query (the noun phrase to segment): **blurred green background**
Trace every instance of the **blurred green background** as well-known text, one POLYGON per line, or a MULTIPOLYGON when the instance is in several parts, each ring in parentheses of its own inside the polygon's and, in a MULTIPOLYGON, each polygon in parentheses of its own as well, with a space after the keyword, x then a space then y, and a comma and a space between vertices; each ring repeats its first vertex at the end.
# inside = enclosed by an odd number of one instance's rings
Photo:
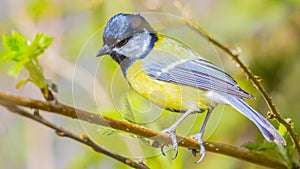
MULTIPOLYGON (((55 38, 53 44, 40 59, 46 76, 58 85, 59 90, 58 99, 64 103, 109 116, 120 119, 124 117, 130 119, 132 115, 128 114, 120 93, 131 93, 117 66, 109 57, 95 58, 95 54, 102 44, 102 36, 103 27, 109 18, 117 13, 158 12, 180 16, 184 15, 196 21, 210 33, 223 42, 242 49, 241 59, 247 64, 254 73, 263 79, 262 83, 272 97, 277 107, 284 117, 289 117, 294 121, 296 131, 300 133, 299 95, 300 91, 300 13, 299 0, 232 0, 228 1, 206 0, 199 1, 195 0, 182 1, 184 12, 178 10, 174 1, 144 0, 122 1, 112 0, 0 0, 0 32, 9 34, 13 30, 20 32, 28 39, 32 39, 36 33, 43 32, 55 38)), ((53 131, 41 125, 10 113, 0 106, 0 168, 7 169, 39 168, 50 169, 59 168, 63 169, 96 168, 129 168, 124 165, 103 155, 95 153, 90 149, 74 141, 56 136, 53 131)), ((43 113, 48 118, 60 125, 77 133, 87 132, 94 140, 120 154, 139 160, 142 156, 146 164, 152 168, 229 168, 264 168, 259 166, 217 154, 207 153, 206 158, 199 165, 193 164, 196 160, 188 150, 180 148, 179 155, 175 160, 171 160, 171 152, 165 157, 149 147, 145 141, 125 134, 114 134, 101 128, 84 123, 43 113)), ((233 109, 221 106, 214 113, 216 118, 209 122, 210 128, 208 140, 240 146, 249 141, 263 142, 263 138, 253 124, 233 109)), ((191 33, 180 33, 182 29, 175 26, 167 26, 161 29, 163 33, 174 36, 186 43, 213 62, 222 67, 237 80, 240 86, 254 95, 257 99, 248 102, 265 116, 268 110, 266 105, 259 94, 232 60, 221 51, 191 33)), ((145 122, 152 121, 147 126, 156 129, 163 129, 169 126, 179 114, 163 112, 158 108, 149 104, 137 96, 131 96, 128 104, 138 105, 133 108, 142 114, 134 113, 135 120, 145 122)), ((0 90, 34 98, 43 99, 38 89, 30 83, 16 91, 15 86, 19 79, 28 75, 23 71, 18 79, 13 79, 7 76, 7 70, 12 64, 8 62, 2 62, 0 66, 0 90)), ((197 131, 203 117, 199 115, 193 115, 199 117, 195 122, 193 116, 180 127, 181 135, 189 135, 197 131), (189 121, 193 122, 193 127, 189 125, 189 121)), ((170 16, 166 17, 176 20, 176 17, 170 16)), ((157 13, 152 16, 164 16, 157 13)))

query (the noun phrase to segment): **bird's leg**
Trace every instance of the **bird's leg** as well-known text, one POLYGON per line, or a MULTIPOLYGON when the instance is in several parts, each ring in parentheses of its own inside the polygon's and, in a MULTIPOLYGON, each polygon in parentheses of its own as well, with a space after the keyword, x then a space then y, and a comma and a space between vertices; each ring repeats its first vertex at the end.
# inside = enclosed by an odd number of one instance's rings
MULTIPOLYGON (((194 111, 191 109, 189 110, 187 110, 175 123, 168 128, 163 130, 162 131, 162 132, 170 134, 170 135, 175 153, 173 157, 174 160, 177 156, 178 152, 178 145, 176 135, 176 130, 180 123, 182 123, 183 120, 194 111)), ((165 155, 164 150, 163 151, 164 146, 162 146, 161 149, 163 155, 165 155)))
MULTIPOLYGON (((193 138, 197 140, 200 147, 200 151, 199 152, 201 156, 199 160, 195 163, 200 163, 203 159, 205 155, 206 151, 205 152, 205 147, 204 147, 202 139, 205 129, 206 126, 210 115, 213 109, 214 108, 210 108, 207 113, 201 128, 199 132, 196 134, 191 136, 191 138, 193 138)), ((196 150, 193 149, 192 151, 193 155, 196 155, 196 150)))

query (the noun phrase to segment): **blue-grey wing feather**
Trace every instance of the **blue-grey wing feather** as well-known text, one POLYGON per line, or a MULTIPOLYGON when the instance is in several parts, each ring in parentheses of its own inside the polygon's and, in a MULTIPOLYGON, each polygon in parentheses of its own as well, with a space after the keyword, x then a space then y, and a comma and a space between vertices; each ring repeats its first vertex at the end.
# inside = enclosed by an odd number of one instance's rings
MULTIPOLYGON (((142 63, 144 68, 144 71, 147 72, 150 77, 160 80, 165 81, 172 83, 190 86, 206 90, 219 92, 220 93, 225 93, 229 94, 243 98, 252 98, 252 96, 240 88, 232 77, 220 69, 197 54, 193 53, 191 54, 196 55, 186 59, 182 58, 182 56, 177 56, 171 52, 161 50, 151 51, 150 55, 145 58, 142 63)), ((189 48, 183 48, 186 50, 190 50, 189 48)), ((192 52, 187 52, 184 54, 188 54, 192 52)))

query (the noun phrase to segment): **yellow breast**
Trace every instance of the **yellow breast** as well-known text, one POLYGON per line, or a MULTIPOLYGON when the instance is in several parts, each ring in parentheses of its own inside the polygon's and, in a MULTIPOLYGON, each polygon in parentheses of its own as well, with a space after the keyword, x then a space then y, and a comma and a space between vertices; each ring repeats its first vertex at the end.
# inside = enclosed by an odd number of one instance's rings
POLYGON ((155 79, 150 77, 143 71, 141 61, 137 60, 128 68, 127 72, 126 77, 130 84, 133 89, 144 97, 163 108, 176 111, 185 111, 191 108, 195 108, 195 105, 199 109, 208 109, 209 101, 205 99, 204 95, 205 95, 206 91, 198 89, 193 87, 171 83, 166 82, 155 79))

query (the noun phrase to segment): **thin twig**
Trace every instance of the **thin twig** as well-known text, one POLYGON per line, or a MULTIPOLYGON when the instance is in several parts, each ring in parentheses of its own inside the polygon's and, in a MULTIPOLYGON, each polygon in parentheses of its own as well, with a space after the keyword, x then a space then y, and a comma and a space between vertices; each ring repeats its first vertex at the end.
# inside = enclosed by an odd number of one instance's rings
POLYGON ((211 36, 206 33, 199 28, 197 28, 190 23, 191 22, 186 22, 189 27, 190 28, 195 31, 199 33, 205 37, 211 42, 215 45, 217 46, 228 54, 233 58, 233 60, 237 62, 239 66, 242 70, 252 82, 263 97, 267 104, 270 111, 270 114, 271 118, 275 118, 278 122, 284 125, 292 138, 293 141, 295 145, 299 155, 300 155, 300 149, 298 137, 297 135, 288 122, 282 118, 276 107, 272 101, 271 97, 268 94, 260 82, 247 66, 239 59, 240 52, 231 50, 231 49, 215 39, 211 36))
MULTIPOLYGON (((131 133, 145 138, 149 138, 160 143, 165 144, 171 143, 171 140, 168 134, 157 131, 135 124, 102 116, 61 104, 54 104, 25 97, 17 96, 1 92, 0 93, 0 103, 5 105, 10 104, 22 106, 46 111, 71 118, 78 119, 95 124, 109 127, 131 133)), ((260 165, 275 168, 287 168, 287 165, 282 161, 271 158, 261 154, 252 152, 246 149, 223 144, 219 143, 211 142, 205 142, 204 145, 207 151, 208 151, 229 156, 260 165)), ((189 148, 199 150, 199 146, 197 140, 190 138, 177 136, 177 140, 180 140, 179 143, 180 146, 189 148)))
MULTIPOLYGON (((270 111, 269 116, 270 118, 274 118, 280 123, 285 126, 291 137, 294 143, 298 153, 300 156, 300 148, 298 136, 289 123, 283 118, 281 116, 279 112, 273 102, 271 98, 268 94, 265 89, 257 78, 245 64, 239 59, 240 51, 238 50, 233 50, 229 47, 226 45, 217 40, 212 36, 207 33, 204 29, 197 25, 193 22, 185 17, 186 18, 183 18, 185 22, 188 27, 189 28, 202 36, 221 49, 225 52, 232 57, 232 59, 236 62, 241 69, 247 76, 252 82, 259 92, 260 92, 264 99, 270 111)), ((183 15, 184 13, 184 8, 182 4, 178 1, 177 2, 176 0, 174 4, 183 15)))
POLYGON ((146 165, 142 163, 138 163, 132 160, 120 155, 100 146, 90 139, 87 135, 83 134, 79 136, 63 128, 56 125, 42 117, 36 110, 34 114, 32 114, 16 106, 11 104, 5 104, 7 105, 2 104, 10 111, 16 113, 20 115, 31 119, 42 124, 51 128, 56 131, 56 133, 58 136, 70 138, 86 145, 90 147, 95 151, 106 155, 123 163, 133 168, 144 169, 150 169, 146 165))

